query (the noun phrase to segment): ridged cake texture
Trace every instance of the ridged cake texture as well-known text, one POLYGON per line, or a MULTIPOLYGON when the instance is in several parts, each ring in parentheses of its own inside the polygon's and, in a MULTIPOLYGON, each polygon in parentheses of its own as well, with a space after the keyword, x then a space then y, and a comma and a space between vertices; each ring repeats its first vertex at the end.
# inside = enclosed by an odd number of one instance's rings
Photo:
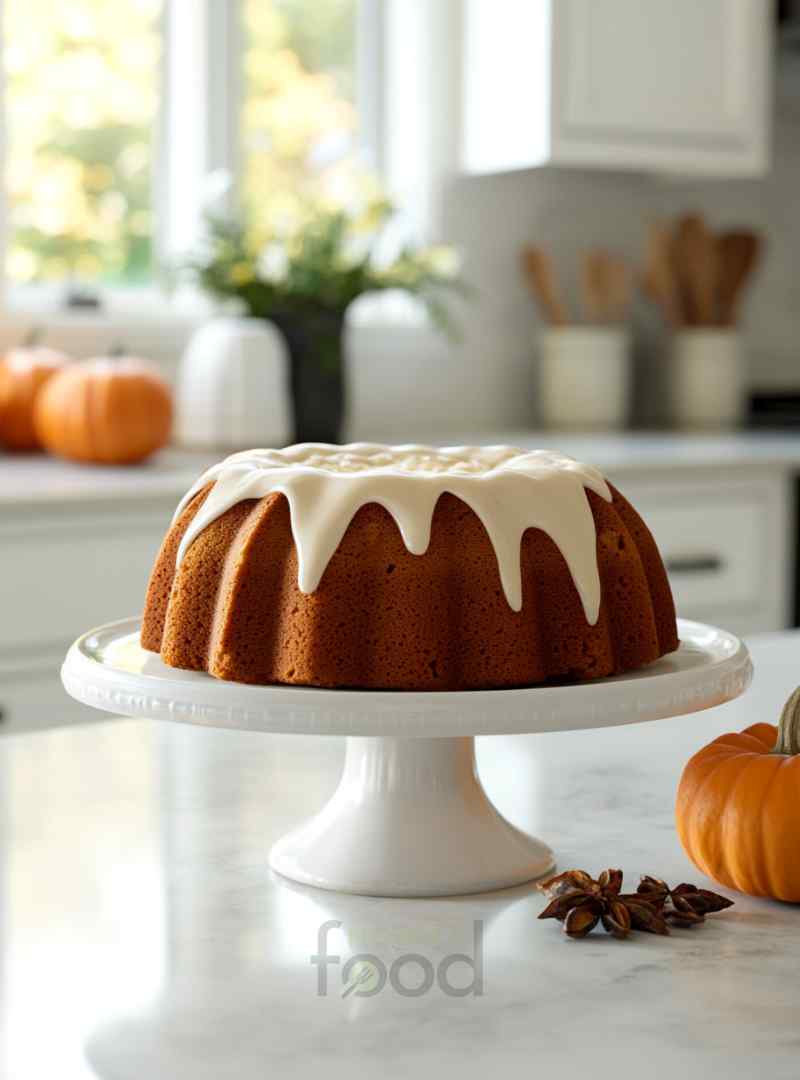
POLYGON ((280 451, 258 450, 232 456, 205 473, 180 504, 153 569, 146 601, 141 643, 171 665, 241 682, 397 689, 469 689, 530 685, 556 678, 593 678, 639 667, 678 647, 672 595, 656 544, 638 514, 596 469, 551 452, 503 448, 303 444, 280 451))

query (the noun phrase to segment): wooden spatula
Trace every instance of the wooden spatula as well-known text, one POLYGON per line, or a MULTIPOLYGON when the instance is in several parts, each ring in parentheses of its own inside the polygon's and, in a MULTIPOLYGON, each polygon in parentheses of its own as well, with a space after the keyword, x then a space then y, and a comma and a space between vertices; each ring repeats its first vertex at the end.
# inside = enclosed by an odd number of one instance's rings
POLYGON ((631 297, 631 289, 628 271, 624 261, 603 249, 596 249, 585 252, 582 269, 584 304, 589 320, 602 325, 612 325, 626 320, 631 297))
POLYGON ((714 325, 718 322, 717 301, 718 275, 718 256, 715 238, 707 227, 701 214, 688 214, 680 219, 675 236, 673 252, 673 261, 688 322, 693 325, 704 326, 714 325))
POLYGON ((758 264, 763 247, 763 238, 750 230, 732 230, 717 237, 717 246, 719 266, 718 297, 719 319, 721 325, 730 326, 736 323, 738 312, 745 286, 758 264))
POLYGON ((632 295, 632 287, 630 275, 624 259, 608 254, 606 262, 606 286, 608 323, 622 323, 626 321, 630 306, 632 295))
POLYGON ((553 325, 560 326, 567 325, 569 321, 567 310, 561 299, 550 259, 543 250, 535 247, 525 247, 522 253, 522 269, 530 291, 537 303, 544 318, 553 325))
POLYGON ((642 282, 645 292, 660 309, 665 322, 671 327, 683 326, 685 320, 680 291, 672 260, 673 237, 670 228, 662 223, 655 222, 649 227, 645 269, 642 276, 642 282))
POLYGON ((584 253, 582 262, 581 273, 582 301, 587 320, 593 323, 603 323, 606 317, 605 302, 605 253, 597 250, 591 250, 584 253))

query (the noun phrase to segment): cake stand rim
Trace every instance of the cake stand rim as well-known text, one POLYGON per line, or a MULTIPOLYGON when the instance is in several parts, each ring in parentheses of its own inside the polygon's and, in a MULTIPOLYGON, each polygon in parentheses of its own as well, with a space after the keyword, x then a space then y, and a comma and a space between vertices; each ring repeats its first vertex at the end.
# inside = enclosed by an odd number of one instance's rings
POLYGON ((133 617, 102 625, 81 635, 68 650, 61 673, 66 692, 86 705, 119 715, 159 718, 205 726, 253 730, 268 733, 431 738, 500 734, 528 734, 618 726, 689 714, 729 701, 743 693, 752 679, 752 665, 746 645, 732 633, 710 625, 679 619, 680 650, 645 668, 616 677, 560 686, 552 685, 497 690, 421 691, 333 690, 309 687, 250 685, 217 680, 205 673, 172 670, 132 642, 152 669, 163 668, 165 675, 127 671, 98 659, 89 649, 89 642, 106 641, 105 648, 125 643, 139 630, 140 618, 133 617), (704 649, 705 660, 682 666, 704 649))

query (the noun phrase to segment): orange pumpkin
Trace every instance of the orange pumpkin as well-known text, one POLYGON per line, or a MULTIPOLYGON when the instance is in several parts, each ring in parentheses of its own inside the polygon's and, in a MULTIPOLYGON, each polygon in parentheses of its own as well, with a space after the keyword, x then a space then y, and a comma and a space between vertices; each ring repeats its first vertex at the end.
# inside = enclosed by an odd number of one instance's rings
POLYGON ((765 896, 800 903, 800 687, 788 700, 778 726, 757 722, 740 733, 722 735, 693 756, 684 769, 677 794, 676 821, 680 841, 692 862, 705 874, 724 885, 755 896, 765 896))
POLYGON ((172 422, 171 392, 167 383, 152 366, 137 358, 121 356, 93 359, 72 365, 55 376, 47 385, 38 399, 35 412, 35 424, 38 435, 45 448, 54 454, 77 461, 104 464, 127 464, 141 461, 168 441, 172 422))
POLYGON ((30 450, 39 448, 40 444, 34 426, 34 409, 36 400, 44 386, 70 359, 67 355, 54 349, 32 344, 12 349, 0 363, 0 442, 8 448, 16 450, 30 450))

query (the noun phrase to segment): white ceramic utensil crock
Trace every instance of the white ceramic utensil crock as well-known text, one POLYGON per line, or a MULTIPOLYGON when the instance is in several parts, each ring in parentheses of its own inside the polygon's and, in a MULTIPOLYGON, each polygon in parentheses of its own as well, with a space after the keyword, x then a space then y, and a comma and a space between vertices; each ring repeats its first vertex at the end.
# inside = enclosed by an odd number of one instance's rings
POLYGON ((745 398, 744 371, 741 337, 735 328, 700 327, 680 331, 674 336, 672 352, 672 392, 673 418, 678 427, 694 429, 722 429, 736 427, 743 419, 745 398))
POLYGON ((605 430, 621 428, 627 421, 630 397, 629 331, 623 327, 568 326, 547 328, 541 336, 541 367, 540 396, 542 420, 548 428, 587 430, 605 430))

